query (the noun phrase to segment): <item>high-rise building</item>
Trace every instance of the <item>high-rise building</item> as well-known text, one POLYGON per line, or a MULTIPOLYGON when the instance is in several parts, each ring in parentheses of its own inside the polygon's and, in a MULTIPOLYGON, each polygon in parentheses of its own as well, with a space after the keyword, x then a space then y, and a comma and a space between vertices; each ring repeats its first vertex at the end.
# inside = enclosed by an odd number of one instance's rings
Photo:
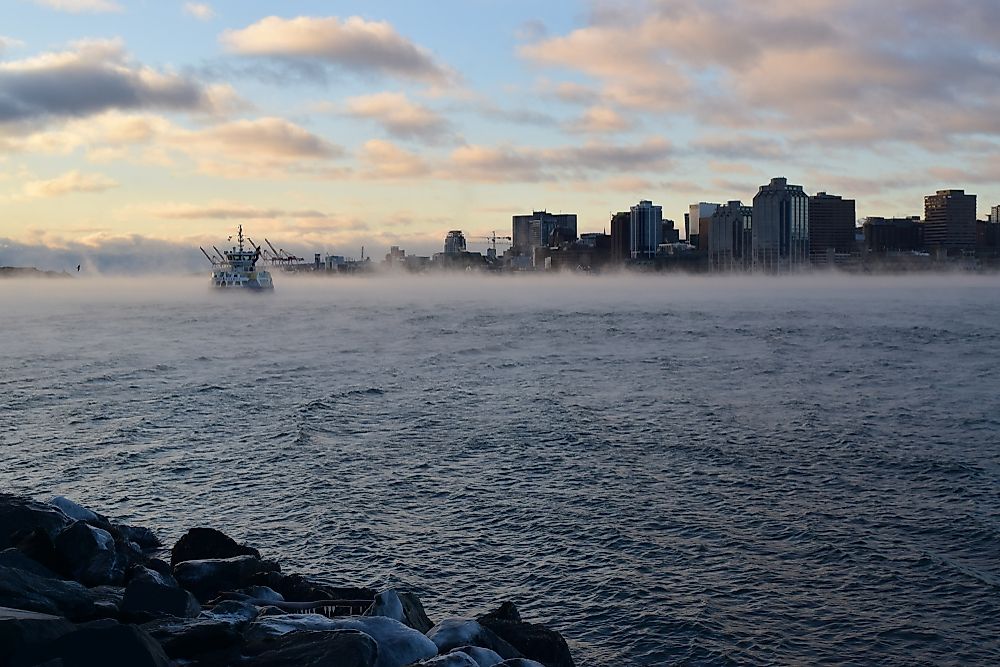
POLYGON ((711 217, 710 223, 701 236, 708 255, 709 266, 713 269, 722 271, 745 270, 751 268, 752 247, 753 207, 743 205, 741 201, 730 201, 726 205, 718 207, 711 217))
POLYGON ((548 246, 554 231, 560 230, 560 237, 564 239, 568 238, 574 241, 577 237, 577 214, 552 214, 545 211, 536 211, 529 215, 523 215, 513 216, 513 248, 516 255, 531 255, 534 248, 548 246))
POLYGON ((976 243, 976 195, 967 194, 962 190, 939 190, 936 194, 925 197, 924 240, 927 248, 957 248, 972 249, 976 243))
POLYGON ((630 244, 630 256, 634 259, 653 259, 662 240, 662 207, 654 205, 650 200, 643 200, 630 208, 630 224, 629 228, 630 244))
POLYGON ((630 230, 631 212, 618 212, 613 215, 611 219, 611 253, 612 261, 618 263, 624 262, 631 258, 630 250, 631 246, 630 241, 630 230))
POLYGON ((663 229, 662 234, 662 243, 671 244, 679 243, 680 239, 680 231, 676 229, 675 222, 669 219, 664 219, 662 225, 663 229))
POLYGON ((866 249, 873 253, 904 252, 919 250, 922 246, 920 216, 913 216, 904 218, 869 217, 865 219, 863 229, 866 249))
POLYGON ((444 253, 450 255, 462 253, 466 251, 466 240, 462 231, 458 230, 449 231, 444 243, 444 253))
POLYGON ((752 249, 754 267, 759 270, 772 271, 785 269, 805 264, 809 258, 809 199, 801 185, 789 185, 786 178, 773 178, 768 185, 761 186, 753 201, 752 249))
POLYGON ((830 253, 843 254, 853 252, 856 221, 855 201, 821 192, 809 198, 809 208, 808 219, 810 256, 814 262, 825 262, 830 253))
POLYGON ((707 227, 710 223, 711 218, 715 211, 719 208, 720 204, 700 202, 701 203, 689 205, 688 222, 688 234, 687 239, 688 243, 704 250, 707 246, 701 239, 703 233, 707 233, 707 227))
POLYGON ((990 222, 996 224, 1000 224, 1000 205, 992 207, 989 219, 990 222))

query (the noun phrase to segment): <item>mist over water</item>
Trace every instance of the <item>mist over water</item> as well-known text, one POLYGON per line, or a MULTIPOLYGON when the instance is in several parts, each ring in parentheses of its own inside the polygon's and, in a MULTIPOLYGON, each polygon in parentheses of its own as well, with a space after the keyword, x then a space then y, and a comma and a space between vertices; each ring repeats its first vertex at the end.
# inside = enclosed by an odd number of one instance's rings
POLYGON ((310 573, 337 583, 409 588, 419 593, 433 619, 478 613, 513 599, 527 619, 550 623, 565 634, 580 665, 839 663, 868 664, 994 664, 1000 659, 1000 445, 1000 275, 845 277, 831 274, 784 278, 523 276, 308 278, 277 274, 274 294, 212 293, 205 279, 168 276, 122 280, 0 281, 0 488, 47 498, 60 493, 113 516, 155 528, 168 544, 193 525, 213 525, 282 561, 284 571, 310 573))

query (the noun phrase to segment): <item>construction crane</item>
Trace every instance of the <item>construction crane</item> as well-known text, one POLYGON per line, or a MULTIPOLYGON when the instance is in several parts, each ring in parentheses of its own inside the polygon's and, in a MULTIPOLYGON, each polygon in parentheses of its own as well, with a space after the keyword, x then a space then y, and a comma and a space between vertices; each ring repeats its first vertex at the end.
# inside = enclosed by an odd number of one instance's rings
POLYGON ((498 236, 495 230, 489 234, 491 235, 472 237, 477 240, 486 240, 489 244, 489 250, 488 255, 494 258, 497 256, 497 246, 498 242, 504 242, 508 244, 512 244, 512 236, 498 236))

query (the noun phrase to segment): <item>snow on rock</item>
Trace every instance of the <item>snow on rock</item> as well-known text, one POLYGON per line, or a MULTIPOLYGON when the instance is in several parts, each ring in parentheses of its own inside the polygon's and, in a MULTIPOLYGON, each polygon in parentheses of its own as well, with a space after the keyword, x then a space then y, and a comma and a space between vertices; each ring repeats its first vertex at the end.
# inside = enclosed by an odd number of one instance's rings
POLYGON ((479 667, 478 663, 466 654, 460 653, 451 653, 433 658, 417 664, 421 666, 432 667, 479 667))
POLYGON ((461 646, 452 650, 450 654, 459 653, 464 653, 471 657, 479 667, 492 667, 502 662, 504 658, 494 651, 489 649, 476 646, 461 646))
POLYGON ((249 641, 278 636, 297 631, 357 630, 372 637, 378 645, 378 660, 375 667, 403 667, 435 656, 438 652, 437 645, 417 631, 394 619, 379 616, 338 618, 334 619, 315 614, 288 614, 258 618, 245 633, 249 641))
POLYGON ((396 591, 390 589, 376 595, 374 603, 368 615, 372 616, 387 617, 405 623, 405 617, 403 605, 396 591))
POLYGON ((440 653, 446 653, 455 648, 469 645, 476 646, 493 650, 503 658, 510 658, 521 657, 522 654, 490 630, 474 620, 458 618, 450 618, 442 621, 435 626, 427 633, 427 637, 438 647, 440 653))

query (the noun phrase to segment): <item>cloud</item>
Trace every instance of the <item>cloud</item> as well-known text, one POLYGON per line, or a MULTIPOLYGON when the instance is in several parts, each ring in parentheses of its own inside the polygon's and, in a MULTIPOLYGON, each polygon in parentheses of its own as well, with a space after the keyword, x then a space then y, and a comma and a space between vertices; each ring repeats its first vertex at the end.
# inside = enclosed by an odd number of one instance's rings
POLYGON ((518 47, 521 56, 536 66, 569 72, 587 82, 568 81, 550 86, 560 100, 594 104, 589 88, 597 87, 602 104, 648 112, 683 114, 706 126, 773 132, 821 146, 850 145, 864 147, 883 142, 909 142, 936 151, 961 137, 1000 134, 1000 119, 994 111, 1000 104, 1000 43, 995 38, 995 28, 1000 22, 1000 6, 993 0, 942 3, 929 0, 803 0, 792 4, 782 0, 650 0, 642 3, 595 3, 586 24, 565 34, 544 37, 518 47))
POLYGON ((172 202, 140 206, 129 210, 162 219, 173 220, 210 220, 293 219, 324 219, 330 217, 325 213, 314 210, 293 210, 274 208, 267 208, 232 202, 218 201, 207 204, 196 204, 172 202))
POLYGON ((632 128, 632 122, 610 107, 602 106, 595 106, 585 110, 583 116, 569 124, 569 130, 590 134, 613 133, 627 130, 632 128))
POLYGON ((0 124, 54 118, 68 118, 92 115, 112 109, 134 110, 143 109, 204 112, 217 111, 221 102, 231 90, 226 87, 209 88, 194 80, 178 74, 158 71, 132 62, 119 41, 85 41, 74 44, 71 50, 47 53, 26 59, 0 62, 0 124))
POLYGON ((117 182, 101 174, 87 174, 74 170, 49 180, 36 180, 25 183, 23 189, 23 197, 32 199, 56 197, 74 193, 97 193, 109 190, 120 186, 117 182))
POLYGON ((220 41, 229 52, 245 56, 254 56, 326 65, 361 75, 376 74, 446 86, 455 80, 455 75, 449 68, 438 62, 430 52, 402 36, 387 22, 368 21, 358 16, 342 19, 335 17, 310 17, 302 16, 291 19, 269 16, 241 30, 228 30, 221 35, 220 41))
POLYGON ((422 177, 430 174, 431 168, 424 160, 417 155, 401 148, 390 142, 381 140, 370 140, 364 144, 359 153, 359 160, 364 169, 363 176, 367 178, 378 179, 401 179, 422 177))
POLYGON ((35 4, 55 10, 70 13, 114 13, 123 11, 123 7, 119 4, 110 0, 33 0, 35 4))
POLYGON ((215 18, 216 14, 213 8, 209 5, 205 3, 190 2, 186 2, 183 7, 184 13, 197 19, 203 21, 209 21, 215 18))
POLYGON ((461 180, 478 180, 490 182, 521 182, 552 181, 571 178, 582 178, 602 172, 614 172, 619 175, 666 169, 670 165, 671 145, 663 138, 653 137, 636 144, 626 145, 593 142, 580 146, 549 148, 533 148, 504 145, 492 147, 473 145, 462 146, 454 151, 449 159, 452 177, 461 180))
POLYGON ((347 100, 347 109, 349 114, 355 117, 375 120, 392 136, 402 139, 416 139, 427 142, 438 142, 448 138, 451 133, 450 125, 446 119, 425 106, 410 101, 405 94, 396 92, 384 92, 375 94, 351 98, 347 100))

